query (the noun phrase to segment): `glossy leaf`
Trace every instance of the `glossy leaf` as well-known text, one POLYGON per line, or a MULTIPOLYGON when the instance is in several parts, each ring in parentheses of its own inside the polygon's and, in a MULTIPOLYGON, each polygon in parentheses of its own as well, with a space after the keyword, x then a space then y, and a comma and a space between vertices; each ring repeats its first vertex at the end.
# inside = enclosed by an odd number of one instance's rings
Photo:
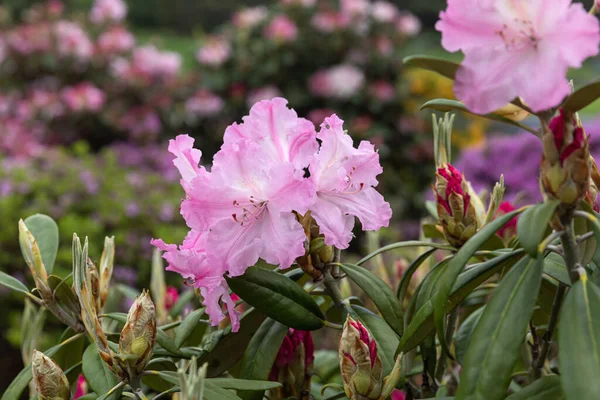
POLYGON ((262 380, 252 380, 229 378, 210 378, 205 380, 215 385, 225 389, 243 390, 256 391, 261 391, 273 389, 283 386, 279 382, 275 382, 262 380))
POLYGON ((362 289, 373 302, 385 320, 398 335, 402 335, 403 329, 403 319, 401 306, 398 300, 389 286, 380 278, 376 276, 368 270, 359 266, 351 264, 344 264, 339 267, 346 273, 348 277, 362 289))
POLYGON ((43 263, 48 274, 52 272, 58 250, 59 238, 58 226, 52 218, 43 214, 34 214, 25 219, 24 222, 28 229, 34 237, 39 248, 43 263))
POLYGON ((520 243, 530 256, 535 257, 540 250, 538 248, 543 239, 548 229, 548 225, 557 207, 560 203, 557 199, 533 206, 526 210, 519 218, 517 225, 517 233, 520 243))
MULTIPOLYGON (((452 259, 444 270, 444 274, 440 278, 433 298, 434 326, 438 332, 445 332, 445 315, 448 299, 457 278, 475 252, 491 237, 501 228, 514 217, 525 209, 521 208, 512 212, 508 213, 497 218, 486 225, 462 246, 452 259)), ((444 340, 441 340, 442 348, 445 352, 450 353, 444 340)))
POLYGON ((164 349, 170 353, 176 355, 181 354, 178 346, 176 346, 173 340, 170 336, 161 329, 157 329, 156 334, 156 343, 160 345, 164 349))
POLYGON ((550 253, 545 257, 544 268, 544 273, 559 281, 567 286, 571 286, 571 282, 568 271, 564 262, 564 259, 559 255, 555 253, 550 253))
POLYGON ((29 291, 27 287, 21 282, 12 276, 4 272, 0 271, 0 285, 7 287, 10 289, 29 295, 29 291))
POLYGON ((560 385, 560 377, 556 375, 548 375, 530 384, 521 390, 507 397, 506 400, 565 400, 566 398, 560 385))
POLYGON ((486 306, 479 308, 473 312, 463 321, 458 330, 455 337, 456 358, 458 362, 462 365, 464 361, 464 357, 470 342, 475 328, 486 306))
POLYGON ((596 81, 591 83, 580 88, 570 95, 566 99, 562 106, 563 109, 573 112, 576 112, 584 108, 592 103, 597 100, 600 96, 600 81, 596 81))
POLYGON ((417 67, 423 69, 435 72, 454 81, 457 70, 461 66, 458 63, 440 58, 423 55, 414 55, 403 58, 403 63, 404 65, 417 67))
POLYGON ((427 247, 439 249, 452 251, 457 250, 453 247, 445 244, 435 243, 436 242, 421 241, 406 241, 404 242, 399 242, 384 246, 373 252, 364 257, 355 264, 357 265, 361 265, 367 261, 380 254, 391 250, 409 247, 427 247))
POLYGON ((437 250, 435 249, 431 249, 426 252, 422 254, 414 260, 412 262, 403 274, 397 291, 397 296, 401 305, 404 303, 404 300, 410 284, 410 280, 416 271, 426 260, 432 254, 437 250))
POLYGON ((198 325, 200 323, 206 323, 207 321, 200 319, 204 313, 204 309, 199 309, 192 312, 184 318, 181 324, 176 328, 175 332, 175 336, 174 343, 176 348, 180 348, 186 340, 191 334, 198 325))
MULTIPOLYGON (((280 347, 289 329, 289 328, 268 317, 262 324, 248 345, 241 362, 240 369, 240 377, 244 379, 253 380, 267 380, 274 363, 280 347)), ((244 393, 239 395, 246 400, 262 399, 263 393, 256 393, 244 393)))
MULTIPOLYGON (((173 382, 165 379, 159 375, 149 375, 142 377, 142 382, 149 387, 154 390, 158 392, 162 392, 168 390, 174 386, 173 382)), ((145 367, 149 370, 171 372, 177 372, 177 367, 174 362, 165 358, 160 359, 155 359, 145 367)))
POLYGON ((314 299, 296 283, 290 279, 276 272, 258 267, 249 267, 243 276, 227 278, 228 283, 233 292, 249 304, 273 319, 292 328, 310 331, 319 329, 324 325, 323 321, 324 315, 314 299))
POLYGON ((526 333, 540 287, 543 264, 543 258, 534 259, 526 257, 507 273, 496 289, 485 309, 474 331, 464 359, 460 382, 456 396, 457 400, 497 400, 504 399, 511 380, 513 368, 520 354, 520 349, 526 333))
MULTIPOLYGON (((582 265, 587 266, 592 260, 598 249, 598 241, 595 237, 591 237, 582 242, 578 242, 578 246, 582 265)), ((574 232, 577 237, 588 232, 592 231, 592 222, 585 218, 575 217, 573 222, 574 226, 574 232)), ((591 214, 595 212, 587 202, 581 202, 578 208, 591 214)))
POLYGON ((204 385, 204 396, 206 400, 243 400, 239 396, 228 390, 216 385, 209 380, 205 380, 204 385))
POLYGON ((593 399, 600 399, 600 340, 600 289, 588 279, 585 273, 578 282, 574 283, 567 293, 561 310, 558 328, 560 332, 558 340, 559 352, 559 362, 562 387, 568 400, 593 399))
MULTIPOLYGON (((88 384, 94 392, 102 394, 106 393, 119 383, 118 379, 101 359, 97 349, 96 344, 92 343, 86 349, 83 355, 83 360, 82 371, 88 384)), ((109 399, 115 400, 120 398, 118 391, 109 397, 109 399)))
POLYGON ((397 336, 389 326, 382 318, 363 307, 356 305, 352 305, 351 307, 359 319, 369 330, 376 342, 378 350, 378 355, 381 359, 384 376, 387 376, 392 370, 395 360, 395 352, 399 341, 397 336))

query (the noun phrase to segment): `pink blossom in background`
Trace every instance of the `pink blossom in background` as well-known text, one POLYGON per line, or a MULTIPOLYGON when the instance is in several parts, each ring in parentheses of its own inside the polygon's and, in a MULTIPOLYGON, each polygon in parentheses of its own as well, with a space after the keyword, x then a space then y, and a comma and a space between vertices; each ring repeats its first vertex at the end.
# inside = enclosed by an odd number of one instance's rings
POLYGON ((377 0, 372 4, 371 9, 371 14, 374 20, 383 23, 389 23, 394 22, 399 15, 399 11, 397 7, 393 4, 389 2, 381 0, 377 0))
POLYGON ((69 21, 61 21, 56 22, 54 29, 57 51, 59 55, 67 57, 74 57, 80 60, 84 61, 90 58, 93 52, 93 45, 86 33, 79 24, 69 21))
POLYGON ((229 59, 231 55, 231 46, 229 40, 220 36, 211 36, 198 50, 196 54, 196 59, 200 64, 215 67, 219 67, 229 59))
POLYGON ((370 6, 369 0, 341 0, 340 5, 342 13, 356 17, 366 17, 369 13, 371 5, 370 6))
POLYGON ((307 116, 307 119, 311 121, 313 124, 318 125, 326 118, 334 113, 334 111, 330 109, 314 109, 309 112, 307 116))
POLYGON ((167 311, 171 309, 175 304, 177 301, 179 297, 179 293, 176 288, 172 286, 168 286, 166 290, 165 297, 165 307, 167 311))
POLYGON ((268 85, 263 87, 252 90, 249 92, 247 100, 248 108, 262 100, 270 100, 276 97, 280 97, 282 94, 280 90, 276 86, 272 85, 268 85))
POLYGON ((305 7, 313 7, 317 4, 317 0, 280 0, 281 3, 285 5, 297 5, 305 7))
POLYGON ((122 26, 114 26, 102 33, 99 37, 97 43, 98 48, 101 53, 108 54, 123 53, 132 49, 135 44, 135 38, 132 33, 122 26))
POLYGON ((396 30, 403 35, 410 37, 415 36, 420 33, 422 25, 420 20, 413 14, 409 12, 402 12, 400 16, 396 19, 396 30))
POLYGON ((29 55, 36 52, 47 52, 51 47, 51 28, 49 24, 44 22, 45 23, 36 23, 21 25, 6 33, 6 41, 8 48, 22 55, 29 55))
POLYGON ((202 117, 214 116, 222 110, 225 104, 223 99, 211 91, 204 89, 200 89, 191 97, 186 101, 185 106, 186 112, 190 115, 196 115, 202 117))
POLYGON ((235 13, 232 18, 232 22, 236 27, 244 29, 249 29, 254 27, 258 25, 265 20, 268 14, 266 7, 262 6, 253 7, 245 8, 235 13))
POLYGON ((310 208, 313 216, 325 238, 325 243, 343 249, 348 247, 351 239, 355 215, 360 221, 364 230, 376 230, 388 225, 392 214, 391 207, 374 188, 378 183, 376 178, 383 170, 379 162, 379 156, 371 143, 362 140, 358 148, 354 148, 352 138, 343 131, 343 121, 334 114, 325 120, 317 137, 322 143, 309 168, 311 177, 317 191, 317 202, 310 208))
POLYGON ((318 11, 313 17, 311 21, 312 26, 317 30, 324 33, 329 33, 345 29, 349 26, 352 21, 352 19, 350 15, 344 13, 332 11, 318 11))
POLYGON ((105 102, 106 97, 103 91, 99 89, 90 83, 84 82, 77 85, 65 87, 61 92, 61 96, 67 107, 76 112, 85 111, 97 111, 101 109, 105 102))
POLYGON ((74 396, 74 400, 76 400, 81 397, 88 393, 88 387, 87 383, 83 374, 79 374, 77 381, 77 384, 74 396))
POLYGON ((162 51, 158 50, 155 46, 149 45, 137 48, 133 51, 132 58, 132 66, 134 73, 143 75, 154 78, 171 78, 177 75, 181 67, 182 60, 180 54, 174 52, 162 51))
POLYGON ((120 22, 124 20, 127 14, 127 4, 122 0, 96 0, 90 12, 90 20, 94 23, 98 24, 114 22, 120 22))
POLYGON ((482 114, 492 112, 519 96, 536 112, 556 106, 570 93, 570 87, 566 78, 568 67, 580 68, 585 59, 598 54, 600 39, 599 23, 596 17, 588 14, 580 3, 572 4, 570 0, 556 0, 551 4, 541 1, 520 2, 508 0, 449 0, 447 10, 441 13, 435 28, 442 33, 442 46, 451 53, 460 50, 466 55, 457 73, 454 88, 455 94, 471 111, 482 114))
POLYGON ((391 396, 391 400, 405 400, 406 398, 406 393, 407 392, 396 389, 392 392, 391 396))
POLYGON ((60 0, 49 0, 47 3, 47 10, 49 15, 54 18, 58 17, 63 14, 64 10, 64 3, 60 0))
POLYGON ((7 55, 8 49, 8 47, 4 39, 2 38, 0 38, 0 65, 4 61, 7 55))
POLYGON ((129 110, 120 120, 120 127, 125 130, 128 131, 132 138, 137 139, 145 139, 154 137, 160 133, 162 126, 160 118, 153 110, 146 107, 141 106, 129 110))
POLYGON ((295 23, 286 16, 284 15, 279 15, 274 17, 271 21, 265 28, 264 34, 269 39, 281 42, 289 42, 294 41, 297 37, 298 33, 298 29, 295 23))
POLYGON ((394 50, 394 44, 390 38, 382 35, 375 38, 375 47, 378 52, 382 55, 384 56, 388 56, 392 54, 394 50))
POLYGON ((396 94, 396 90, 394 86, 390 82, 383 80, 379 80, 369 84, 368 91, 371 96, 379 101, 384 103, 389 102, 395 98, 396 94))
POLYGON ((309 79, 309 89, 314 95, 322 97, 328 97, 345 100, 350 98, 356 94, 364 85, 365 81, 365 77, 363 71, 354 65, 348 64, 342 64, 330 68, 318 71, 309 79))

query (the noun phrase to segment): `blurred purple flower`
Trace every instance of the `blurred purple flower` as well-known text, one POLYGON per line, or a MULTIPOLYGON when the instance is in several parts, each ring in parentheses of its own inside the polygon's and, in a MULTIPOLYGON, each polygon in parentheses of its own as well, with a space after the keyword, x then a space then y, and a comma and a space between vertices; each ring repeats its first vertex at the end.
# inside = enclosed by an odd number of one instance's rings
POLYGON ((133 202, 131 202, 127 204, 125 208, 125 214, 129 217, 134 217, 139 215, 140 213, 140 209, 138 204, 133 202))

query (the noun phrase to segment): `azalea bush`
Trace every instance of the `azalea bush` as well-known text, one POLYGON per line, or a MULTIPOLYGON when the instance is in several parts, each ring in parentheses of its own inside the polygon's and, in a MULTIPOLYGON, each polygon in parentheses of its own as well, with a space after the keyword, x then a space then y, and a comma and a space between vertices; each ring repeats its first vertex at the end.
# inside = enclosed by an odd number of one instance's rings
POLYGON ((600 397, 600 345, 600 267, 598 255, 600 228, 597 199, 600 174, 578 112, 599 98, 598 82, 569 86, 566 72, 600 51, 600 25, 595 14, 567 0, 550 5, 533 2, 450 0, 437 25, 445 49, 464 52, 463 64, 428 56, 410 56, 403 62, 434 71, 454 80, 454 91, 459 101, 440 98, 425 103, 424 108, 471 113, 523 129, 541 143, 538 182, 543 200, 517 208, 504 200, 505 181, 501 173, 487 199, 475 193, 467 171, 452 165, 452 136, 455 114, 432 117, 435 166, 432 170, 434 201, 427 205, 434 223, 422 225, 423 240, 391 243, 355 260, 347 253, 356 229, 373 232, 389 225, 393 209, 378 190, 379 176, 387 174, 372 143, 354 140, 341 115, 327 115, 317 128, 279 97, 255 103, 242 121, 227 126, 219 152, 207 163, 192 137, 182 134, 171 140, 168 147, 184 193, 180 211, 189 229, 185 239, 175 244, 156 237, 150 291, 141 291, 127 314, 111 310, 115 241, 107 236, 100 258, 90 253, 88 241, 73 235, 71 273, 56 275, 53 270, 58 246, 58 227, 50 217, 38 214, 19 221, 19 244, 35 289, 2 272, 0 282, 27 298, 22 345, 26 366, 1 397, 15 400, 28 388, 42 399, 99 398, 164 398, 171 395, 184 399, 301 399, 311 398, 365 400, 438 398, 508 400, 540 398, 593 399, 600 397), (372 265, 388 261, 389 252, 409 247, 419 250, 394 288, 381 279, 372 265), (67 327, 61 342, 43 352, 36 350, 44 309, 67 327), (164 282, 164 269, 178 274, 189 288, 174 305, 164 282), (408 290, 418 271, 425 271, 415 290, 408 290), (327 336, 335 338, 337 352, 326 345, 327 336), (69 347, 69 362, 60 355, 69 347))

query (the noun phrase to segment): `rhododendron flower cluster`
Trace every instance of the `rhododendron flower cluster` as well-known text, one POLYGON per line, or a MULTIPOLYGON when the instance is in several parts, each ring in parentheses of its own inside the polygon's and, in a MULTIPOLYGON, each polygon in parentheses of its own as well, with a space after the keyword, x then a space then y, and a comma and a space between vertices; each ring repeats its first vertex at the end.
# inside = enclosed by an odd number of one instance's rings
POLYGON ((311 92, 317 96, 328 97, 340 99, 348 99, 354 95, 364 86, 365 78, 363 71, 351 64, 343 64, 318 71, 310 78, 309 85, 311 92))
POLYGON ((483 114, 494 111, 517 97, 521 97, 533 111, 540 111, 557 106, 571 91, 566 75, 568 67, 580 67, 586 58, 599 54, 600 30, 597 18, 587 13, 581 3, 571 4, 571 0, 557 0, 550 3, 542 1, 488 0, 448 0, 448 10, 441 13, 436 28, 442 32, 442 44, 445 49, 452 52, 460 50, 465 54, 465 58, 456 75, 454 91, 456 95, 472 111, 483 114))
POLYGON ((97 24, 116 22, 119 22, 123 20, 127 14, 127 6, 123 0, 97 0, 90 12, 90 20, 97 24))
POLYGON ((287 108, 285 98, 276 98, 256 103, 241 124, 230 125, 225 132, 223 146, 214 157, 211 172, 198 165, 202 152, 192 147, 194 140, 185 134, 170 141, 169 150, 176 156, 174 163, 181 173, 181 183, 187 194, 180 210, 191 230, 181 246, 167 245, 161 240, 154 240, 153 244, 166 252, 163 257, 169 262, 168 269, 179 273, 199 287, 213 325, 225 317, 219 305, 221 299, 226 303, 234 331, 238 329, 239 321, 223 275, 240 276, 260 258, 283 269, 290 267, 295 259, 305 254, 306 233, 296 217, 310 211, 324 237, 325 243, 343 249, 349 246, 356 216, 365 230, 376 230, 387 225, 391 216, 391 207, 374 188, 378 183, 376 178, 382 171, 377 153, 371 144, 363 141, 356 149, 350 137, 343 130, 343 121, 335 115, 326 118, 318 134, 311 122, 298 116, 294 110, 287 108))
POLYGON ((229 59, 231 54, 231 47, 229 42, 225 37, 219 36, 212 36, 207 40, 203 46, 199 48, 196 54, 196 59, 200 64, 215 67, 219 67, 229 59))

